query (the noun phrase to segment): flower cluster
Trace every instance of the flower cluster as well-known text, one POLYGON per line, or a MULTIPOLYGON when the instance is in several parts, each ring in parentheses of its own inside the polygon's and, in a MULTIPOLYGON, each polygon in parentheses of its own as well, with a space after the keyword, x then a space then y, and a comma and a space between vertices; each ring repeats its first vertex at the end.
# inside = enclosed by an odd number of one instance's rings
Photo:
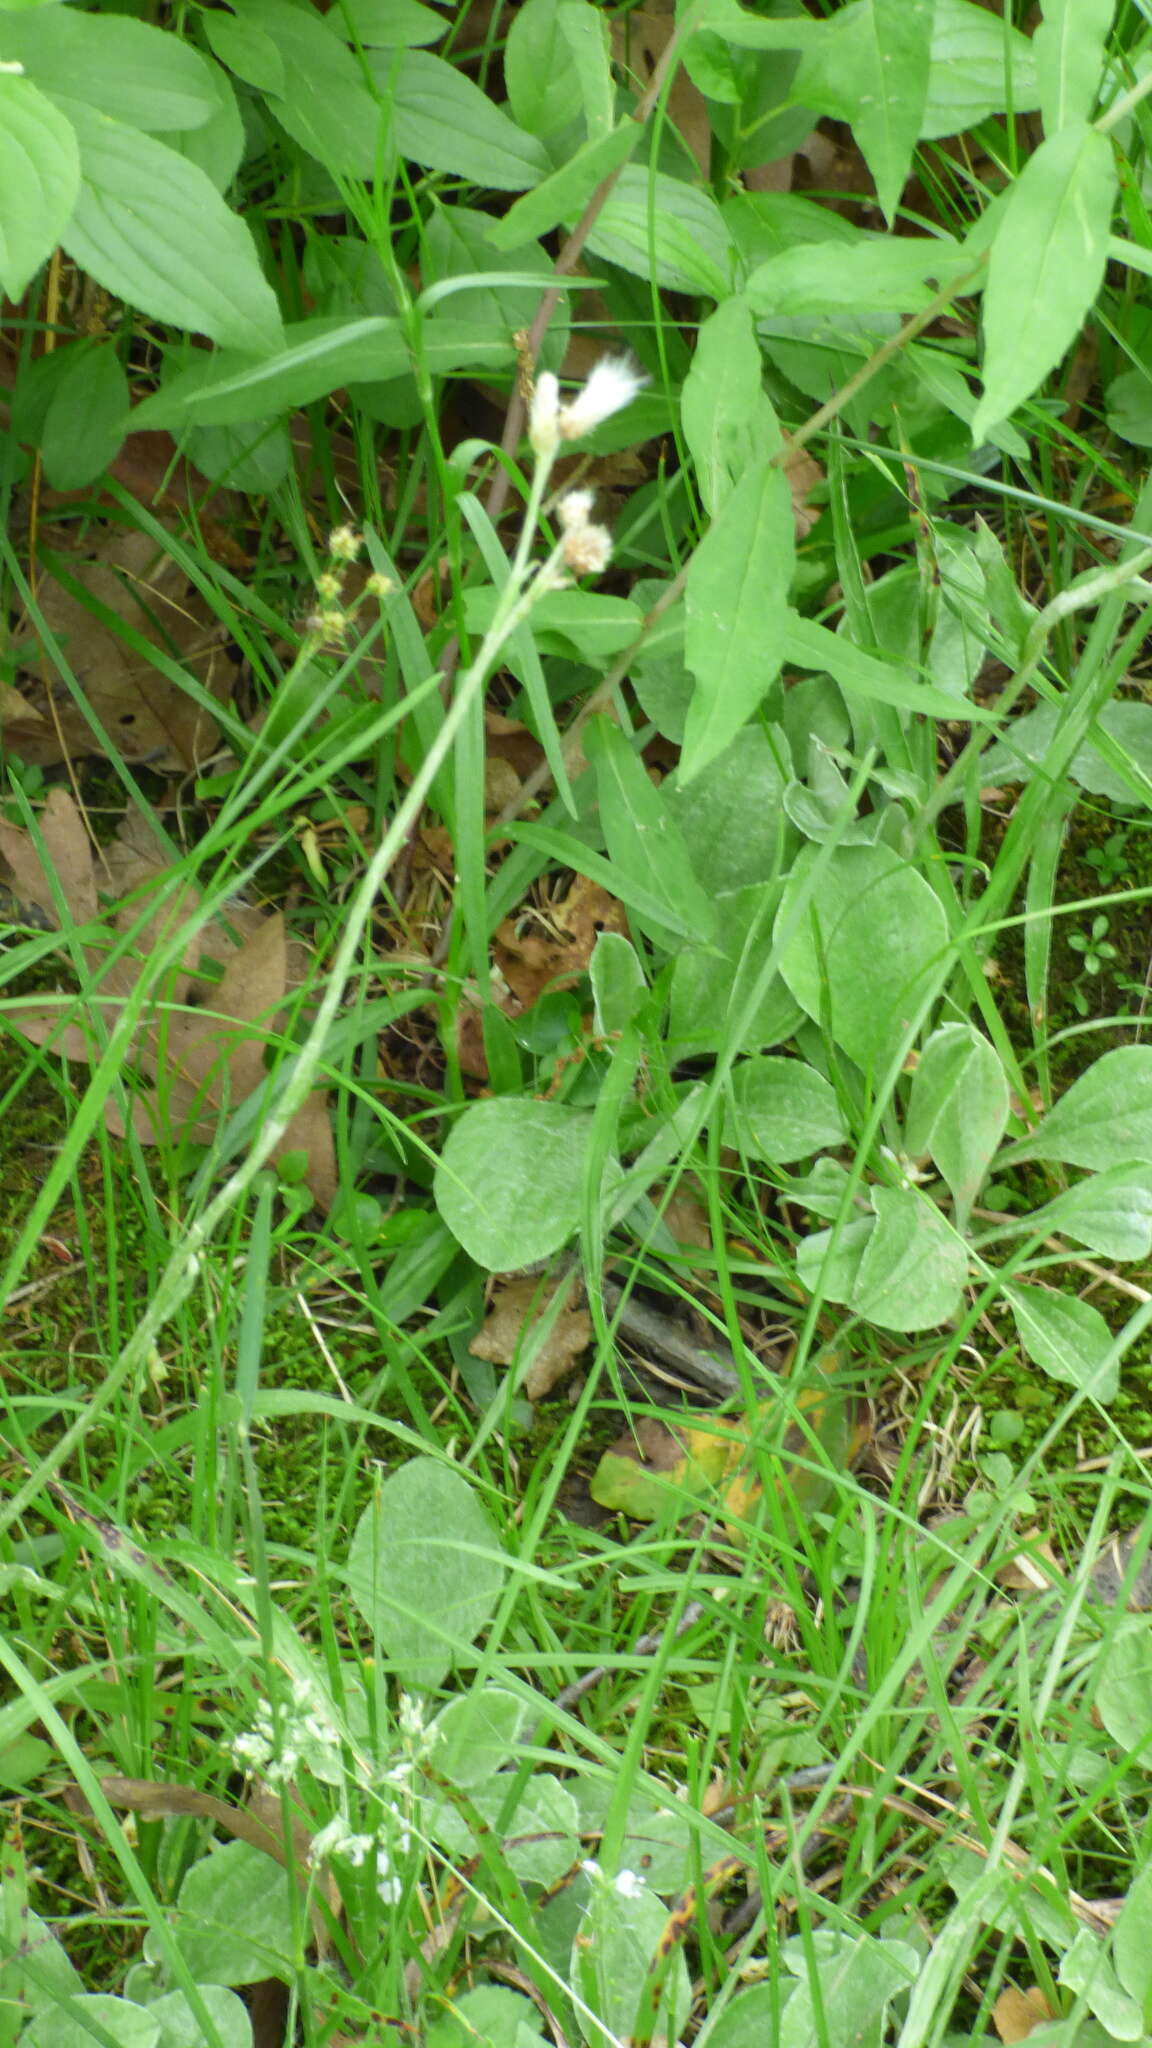
POLYGON ((246 1771, 260 1774, 269 1786, 289 1785, 304 1765, 312 1777, 329 1784, 341 1784, 344 1772, 340 1737, 321 1699, 301 1680, 294 1683, 291 1705, 282 1708, 277 1718, 267 1700, 257 1700, 253 1727, 235 1738, 231 1746, 234 1759, 246 1771))
MULTIPOLYGON (((356 560, 363 546, 363 536, 349 526, 340 526, 329 534, 327 546, 328 565, 318 573, 315 583, 318 605, 305 621, 305 629, 311 638, 325 645, 339 647, 352 627, 361 598, 344 607, 344 570, 356 560)), ((395 587, 389 577, 374 571, 363 581, 362 596, 386 597, 395 587)))
POLYGON ((344 1863, 353 1870, 360 1870, 374 1854, 375 1891, 384 1905, 396 1905, 403 1895, 403 1882, 396 1869, 393 1858, 407 1856, 411 1846, 411 1833, 398 1808, 389 1801, 384 1808, 385 1817, 378 1829, 370 1834, 354 1832, 343 1815, 337 1815, 313 1837, 308 1860, 313 1867, 333 1861, 344 1863))
POLYGON ((569 491, 558 503, 556 517, 563 536, 561 552, 564 565, 575 575, 599 574, 606 568, 611 558, 612 544, 609 530, 589 519, 595 495, 589 490, 569 491))

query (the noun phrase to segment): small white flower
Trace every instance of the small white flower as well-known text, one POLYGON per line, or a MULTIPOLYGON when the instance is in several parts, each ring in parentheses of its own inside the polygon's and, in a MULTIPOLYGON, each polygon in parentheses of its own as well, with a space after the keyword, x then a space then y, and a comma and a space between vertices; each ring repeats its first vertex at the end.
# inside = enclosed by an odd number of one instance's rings
POLYGON ((595 1881, 601 1878, 603 1874, 600 1865, 595 1859, 590 1858, 582 1860, 581 1868, 590 1881, 595 1881))
POLYGON ((529 438, 536 455, 549 455, 555 450, 560 434, 560 409, 558 380, 554 373, 545 370, 536 376, 529 418, 529 438))
POLYGON ((377 1893, 383 1904, 391 1906, 399 1903, 403 1893, 403 1888, 400 1880, 394 1877, 389 1877, 380 1881, 376 1886, 377 1893))
POLYGON ((404 1693, 400 1697, 398 1718, 401 1731, 404 1735, 414 1738, 424 1734, 426 1723, 425 1709, 423 1702, 404 1693))
POLYGON ((625 358, 604 357, 594 367, 583 388, 575 397, 560 408, 556 429, 561 439, 573 440, 591 432, 612 415, 633 401, 646 381, 643 375, 625 358))
POLYGON ((360 1868, 374 1845, 374 1837, 352 1833, 344 1816, 337 1815, 313 1837, 309 1853, 309 1862, 314 1865, 333 1859, 345 1861, 354 1869, 360 1868))
POLYGON ((620 1871, 614 1879, 614 1889, 619 1896, 629 1899, 637 1899, 645 1893, 644 1880, 636 1873, 626 1869, 620 1871))

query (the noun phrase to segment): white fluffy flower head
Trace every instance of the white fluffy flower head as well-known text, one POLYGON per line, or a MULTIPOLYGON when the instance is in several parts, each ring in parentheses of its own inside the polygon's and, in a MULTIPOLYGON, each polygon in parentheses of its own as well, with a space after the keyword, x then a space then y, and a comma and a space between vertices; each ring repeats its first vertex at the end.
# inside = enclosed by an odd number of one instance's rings
POLYGON ((537 455, 551 455, 561 440, 575 440, 593 431, 616 412, 631 403, 647 380, 626 357, 604 357, 594 366, 582 389, 571 399, 561 404, 558 380, 551 371, 541 372, 536 379, 529 420, 529 438, 537 455))
POLYGON ((627 358, 604 357, 594 367, 581 391, 560 408, 557 425, 560 439, 573 440, 593 431, 607 419, 633 401, 646 380, 627 358))

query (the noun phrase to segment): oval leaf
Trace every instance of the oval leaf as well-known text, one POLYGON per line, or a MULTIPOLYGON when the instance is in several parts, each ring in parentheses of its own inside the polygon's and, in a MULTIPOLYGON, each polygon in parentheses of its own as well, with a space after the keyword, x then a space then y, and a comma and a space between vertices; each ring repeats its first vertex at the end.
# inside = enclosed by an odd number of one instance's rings
POLYGON ((958 1223, 964 1227, 987 1169, 1003 1136, 1009 1112, 1009 1088, 1000 1060, 988 1040, 968 1024, 943 1025, 927 1040, 913 1077, 905 1133, 905 1149, 912 1158, 928 1153, 952 1191, 956 1202, 958 1223))
POLYGON ((732 1074, 732 1097, 725 1116, 724 1142, 757 1159, 786 1164, 842 1142, 847 1134, 834 1090, 822 1076, 801 1060, 767 1056, 738 1064, 732 1074))
POLYGON ((554 1253, 577 1229, 582 1211, 587 1152, 592 1122, 591 1116, 556 1103, 505 1097, 472 1103, 454 1125, 435 1173, 435 1199, 446 1224, 475 1262, 492 1271, 512 1271, 554 1253))
POLYGON ((858 1313, 879 1327, 900 1332, 912 1332, 932 1328, 953 1319, 961 1304, 967 1272, 967 1250, 934 1203, 913 1189, 875 1187, 870 1195, 877 1222, 861 1260, 851 1301, 858 1313))
POLYGON ((1119 1383, 1119 1364, 1115 1361, 1102 1371, 1102 1363, 1113 1348, 1113 1335, 1100 1312, 1076 1297, 1052 1292, 1039 1286, 1014 1284, 1005 1289, 1025 1351, 1053 1379, 1091 1393, 1095 1399, 1106 1405, 1115 1398, 1119 1383))
POLYGON ((1124 1046, 1103 1055, 1068 1089, 1033 1134, 1012 1149, 1011 1157, 1048 1159, 1088 1168, 1103 1168, 1133 1162, 1152 1162, 1152 1046, 1124 1046))
POLYGON ((874 1070, 893 1056, 943 969, 947 938, 946 918, 938 897, 924 878, 886 845, 840 848, 827 863, 818 894, 797 920, 792 907, 816 852, 800 858, 785 889, 775 931, 785 941, 780 970, 798 1002, 864 1070, 874 1070))
POLYGON ((405 1685, 426 1689, 437 1686, 487 1625, 499 1598, 508 1566, 494 1525, 465 1477, 437 1459, 413 1458, 383 1482, 354 1532, 348 1555, 347 1582, 350 1596, 405 1685))

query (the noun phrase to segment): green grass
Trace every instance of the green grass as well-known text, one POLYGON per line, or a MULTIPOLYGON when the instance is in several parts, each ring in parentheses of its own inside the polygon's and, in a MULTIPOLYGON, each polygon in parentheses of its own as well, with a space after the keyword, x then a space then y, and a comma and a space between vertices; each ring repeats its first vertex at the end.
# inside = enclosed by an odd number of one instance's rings
MULTIPOLYGON (((1111 380, 1140 361, 1144 274, 1114 263, 1090 311, 1098 374, 1070 411, 1061 363, 979 459, 939 380, 977 369, 975 286, 895 344, 887 311, 865 334, 747 327, 756 367, 734 426, 684 383, 716 299, 683 278, 742 179, 735 145, 718 145, 710 188, 656 109, 659 168, 698 208, 673 255, 599 245, 547 343, 559 368, 568 332, 642 363, 649 387, 585 443, 615 559, 551 614, 527 575, 563 537, 546 437, 497 450, 517 384, 509 332, 532 321, 548 267, 460 287, 494 256, 474 220, 506 203, 418 155, 384 185, 318 163, 253 93, 239 199, 291 317, 359 318, 369 305, 322 266, 354 246, 407 339, 411 374, 290 400, 310 439, 268 484, 171 513, 116 480, 62 509, 53 548, 136 527, 172 557, 218 626, 236 682, 214 758, 185 773, 104 748, 67 772, 5 763, 4 819, 43 847, 51 792, 75 787, 106 850, 126 805, 160 818, 169 862, 109 930, 61 869, 44 915, 27 919, 16 876, 0 967, 0 1347, 0 2048, 92 2041, 239 2048, 376 2043, 815 2048, 931 2048, 1003 2037, 1002 1993, 1037 1988, 1053 2021, 1042 2043, 1148 2039, 1149 1629, 1094 1576, 1107 1540, 1150 1528, 1148 1140, 1093 1238, 1030 1217, 1128 1152, 1015 1157, 1036 1120, 1145 1034, 1148 751, 1092 726, 1114 701, 1142 702, 1152 507, 1139 448, 1108 426, 1111 380), (765 686, 721 762, 680 783, 708 673, 674 603, 633 656, 636 622, 713 546, 768 405, 822 464, 789 589, 802 623, 841 629, 765 686), (195 1131, 130 1132, 150 1022, 162 1050, 219 1001, 229 919, 282 913, 300 960, 231 1021, 258 1058, 214 1085, 195 1131), (533 1406, 522 1387, 545 1328, 496 1366, 471 1354, 500 1267, 539 1263, 545 1325, 569 1250, 586 1276, 592 1335, 576 1371, 533 1406), (581 876, 625 909, 632 940, 581 958, 522 1014, 498 1001, 493 942, 506 917, 563 932, 562 891, 581 876), (624 1432, 662 1421, 736 1444, 741 1470, 673 1476, 651 1520, 597 1509, 599 1458, 624 1432), (604 1264, 699 1346, 733 1359, 741 1390, 717 1418, 616 1326, 598 1287, 604 1264), (485 802, 486 710, 512 720, 552 778, 509 819, 485 802), (334 1199, 318 1206, 276 1142, 317 1085, 335 1138, 334 1199), (1032 775, 989 778, 983 753, 1041 705, 1060 713, 1032 775), (28 1046, 18 1020, 31 1001, 90 1031, 89 1060, 28 1046), (435 317, 462 298, 477 355, 443 375, 435 317), (326 537, 353 520, 378 583, 368 591, 326 537), (986 1065, 929 1081, 947 1027, 986 1065), (279 1983, 287 2012, 254 2036, 258 2000, 225 1989, 279 1983), (1126 784, 1123 804, 1082 786, 1082 749, 1126 784), (1056 1336, 1023 1320, 1040 1287, 1066 1314, 1056 1336), (209 967, 191 995, 176 979, 193 939, 209 967), (908 709, 925 683, 953 700, 951 718, 908 709), (421 867, 420 830, 434 832, 448 875, 421 867), (762 1102, 784 1058, 796 1097, 762 1102), (676 1239, 683 1196, 706 1243, 676 1239)), ((1031 144, 993 113, 964 161, 927 143, 905 228, 962 234, 1031 144)), ((59 644, 24 541, 5 540, 6 588, 63 700, 82 695, 82 645, 59 644)), ((182 335, 124 304, 115 347, 142 397, 182 335)), ((1122 126, 1128 235, 1139 243, 1146 111, 1122 126)), ((770 613, 772 567, 729 532, 729 582, 770 613)), ((1124 86, 1146 68, 1137 9, 1119 9, 1109 52, 1124 86)), ((499 102, 509 22, 493 14, 482 74, 499 102)), ((25 512, 29 464, 4 443, 3 502, 25 512)), ((172 645, 156 667, 189 698, 204 688, 172 645)), ((1137 1128, 1144 1077, 1098 1121, 1137 1128)), ((792 546, 767 484, 757 518, 792 546)))

